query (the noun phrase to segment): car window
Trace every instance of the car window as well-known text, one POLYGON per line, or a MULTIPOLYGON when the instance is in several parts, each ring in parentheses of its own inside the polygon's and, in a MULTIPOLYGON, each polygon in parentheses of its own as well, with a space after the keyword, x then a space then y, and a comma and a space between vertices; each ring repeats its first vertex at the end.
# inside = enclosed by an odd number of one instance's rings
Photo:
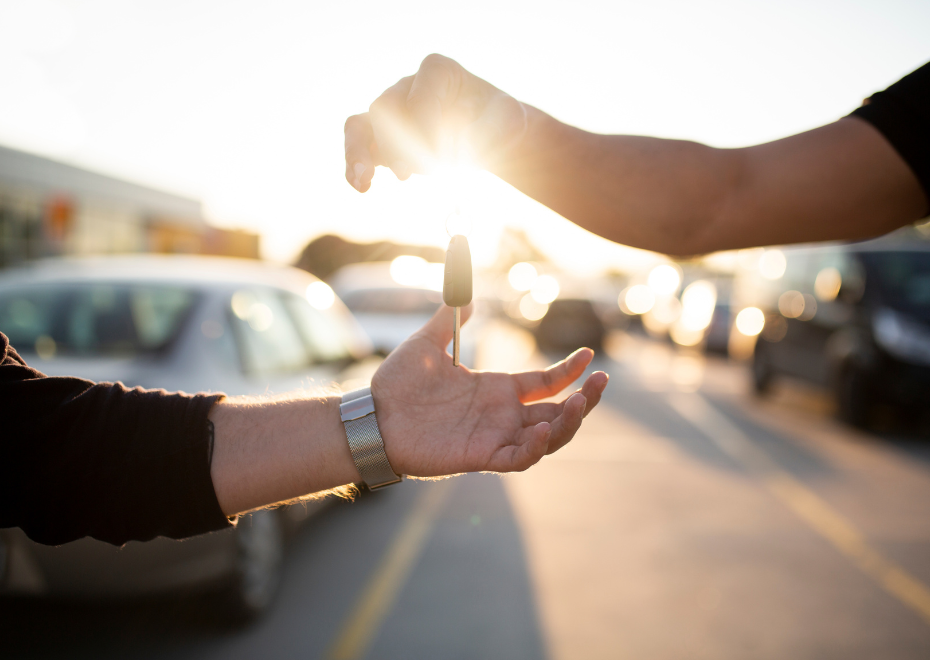
POLYGON ((346 293, 342 298, 348 308, 354 313, 416 314, 433 314, 442 303, 442 293, 429 290, 412 288, 393 288, 391 289, 370 289, 358 290, 346 293))
POLYGON ((351 358, 352 354, 347 342, 348 334, 343 322, 332 313, 314 308, 305 298, 289 292, 284 292, 283 297, 286 306, 309 353, 311 360, 315 362, 333 362, 351 358))
POLYGON ((859 256, 866 265, 871 285, 876 286, 883 304, 925 318, 930 318, 930 251, 890 251, 882 252, 863 253, 859 256))
POLYGON ((278 293, 274 290, 254 288, 238 290, 230 300, 231 318, 242 357, 243 367, 247 373, 261 375, 293 371, 305 367, 311 362, 309 353, 278 293))
POLYGON ((45 360, 58 356, 128 356, 157 352, 165 347, 175 339, 196 298, 195 292, 181 287, 102 282, 82 284, 55 284, 37 285, 0 292, 0 327, 17 350, 36 353, 45 360))
POLYGON ((812 263, 812 255, 807 251, 786 251, 786 266, 785 271, 780 281, 780 286, 782 290, 795 290, 803 293, 808 292, 812 289, 813 283, 811 275, 812 263))

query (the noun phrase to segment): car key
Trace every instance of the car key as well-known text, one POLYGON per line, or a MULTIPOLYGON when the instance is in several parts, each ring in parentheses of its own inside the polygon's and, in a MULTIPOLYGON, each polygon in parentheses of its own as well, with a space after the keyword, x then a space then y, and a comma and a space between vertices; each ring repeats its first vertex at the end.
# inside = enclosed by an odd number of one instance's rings
POLYGON ((453 345, 452 355, 454 367, 459 366, 459 352, 461 321, 460 312, 462 307, 470 303, 472 299, 472 266, 469 245, 466 237, 462 235, 454 235, 450 241, 446 254, 444 275, 443 298, 446 305, 454 308, 453 345))

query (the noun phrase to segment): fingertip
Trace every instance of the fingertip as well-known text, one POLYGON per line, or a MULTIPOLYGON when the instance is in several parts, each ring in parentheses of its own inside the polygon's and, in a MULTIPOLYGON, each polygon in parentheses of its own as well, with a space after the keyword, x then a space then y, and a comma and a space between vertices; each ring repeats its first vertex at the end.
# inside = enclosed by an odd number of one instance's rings
POLYGON ((366 192, 370 187, 371 180, 374 174, 373 168, 361 160, 353 162, 349 161, 346 168, 346 179, 349 184, 359 192, 366 192))
POLYGON ((366 165, 360 162, 356 162, 353 167, 353 171, 355 179, 355 186, 357 190, 361 191, 361 187, 362 183, 365 179, 365 174, 367 169, 366 165))
POLYGON ((592 360, 594 356, 594 351, 586 346, 575 351, 568 359, 573 362, 573 366, 580 367, 587 366, 592 360))

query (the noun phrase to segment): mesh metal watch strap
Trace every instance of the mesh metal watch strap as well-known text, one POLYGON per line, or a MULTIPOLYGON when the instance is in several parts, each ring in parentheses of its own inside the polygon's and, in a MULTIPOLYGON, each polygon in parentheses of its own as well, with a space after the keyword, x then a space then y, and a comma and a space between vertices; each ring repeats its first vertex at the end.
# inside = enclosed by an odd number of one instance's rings
POLYGON ((343 394, 340 410, 353 460, 365 484, 372 490, 399 482, 403 479, 394 472, 387 458, 375 415, 374 404, 369 387, 343 394))

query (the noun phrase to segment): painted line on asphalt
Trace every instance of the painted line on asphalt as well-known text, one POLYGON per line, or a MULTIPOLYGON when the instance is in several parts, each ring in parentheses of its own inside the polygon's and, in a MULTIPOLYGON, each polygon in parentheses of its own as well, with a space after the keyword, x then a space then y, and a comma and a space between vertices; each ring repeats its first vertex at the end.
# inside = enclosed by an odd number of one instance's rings
POLYGON ((327 657, 333 660, 357 660, 365 657, 375 636, 380 629, 422 553, 438 515, 452 488, 451 480, 443 480, 423 488, 411 511, 398 531, 342 628, 327 657))
POLYGON ((679 394, 668 397, 672 407, 725 453, 762 479, 769 491, 812 529, 828 541, 857 567, 886 591, 922 617, 930 625, 930 588, 897 564, 885 558, 869 544, 864 535, 850 522, 821 498, 784 470, 725 416, 698 394, 679 394))

